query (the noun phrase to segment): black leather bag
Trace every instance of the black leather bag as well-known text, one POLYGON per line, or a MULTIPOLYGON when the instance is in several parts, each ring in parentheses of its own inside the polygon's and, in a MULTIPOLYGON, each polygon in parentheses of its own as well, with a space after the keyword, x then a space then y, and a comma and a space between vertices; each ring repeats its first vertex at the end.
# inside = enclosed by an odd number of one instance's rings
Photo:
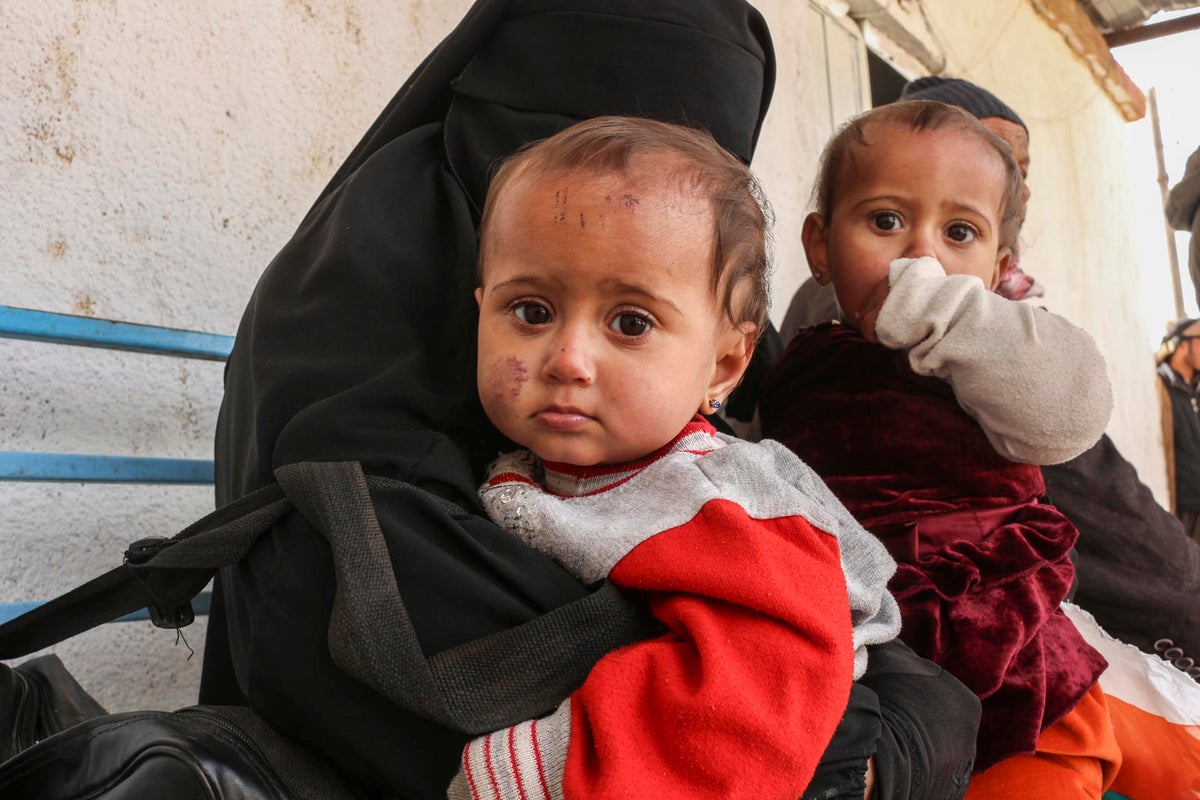
POLYGON ((248 707, 196 706, 174 712, 148 711, 103 715, 79 723, 24 749, 0 766, 0 797, 10 800, 143 800, 147 798, 169 798, 173 800, 360 800, 374 796, 349 782, 322 759, 272 730, 248 707))
POLYGON ((110 714, 80 686, 58 657, 50 653, 11 667, 0 663, 0 797, 9 800, 119 800, 158 797, 182 800, 361 800, 371 795, 344 778, 322 758, 279 734, 248 708, 197 706, 175 712, 153 711, 110 714))
POLYGON ((83 689, 55 655, 45 655, 30 660, 16 667, 0 664, 0 763, 23 750, 80 722, 105 714, 105 709, 83 689))

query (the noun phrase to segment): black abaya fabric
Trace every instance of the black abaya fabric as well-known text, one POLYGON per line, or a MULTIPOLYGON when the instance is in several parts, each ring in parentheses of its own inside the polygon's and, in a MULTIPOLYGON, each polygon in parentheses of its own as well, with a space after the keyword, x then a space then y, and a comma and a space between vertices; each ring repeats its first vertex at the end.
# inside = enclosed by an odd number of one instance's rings
MULTIPOLYGON (((482 416, 474 385, 476 224, 494 159, 586 117, 602 114, 640 115, 705 127, 734 154, 750 160, 773 87, 774 64, 769 35, 758 12, 739 0, 480 0, 410 78, 348 158, 258 283, 243 317, 229 362, 216 438, 217 500, 221 505, 271 481, 274 467, 304 461, 359 460, 368 472, 401 480, 463 507, 464 515, 433 515, 422 506, 376 498, 376 507, 400 591, 426 656, 505 630, 586 595, 588 590, 554 564, 490 524, 474 493, 482 466, 507 446, 482 416)), ((383 699, 333 664, 325 636, 335 586, 328 547, 303 517, 292 513, 261 541, 242 564, 221 573, 206 645, 201 702, 251 704, 275 727, 326 753, 360 781, 403 797, 443 797, 466 734, 445 729, 383 699)))
POLYGON ((1135 468, 1120 453, 1107 434, 1089 450, 1067 463, 1042 467, 1048 499, 1080 529, 1075 561, 1078 584, 1073 602, 1090 612, 1108 633, 1151 654, 1175 646, 1195 660, 1200 651, 1200 559, 1200 547, 1186 533, 1179 520, 1156 502, 1151 491, 1140 479, 1135 468), (1165 638, 1171 644, 1155 646, 1165 638))

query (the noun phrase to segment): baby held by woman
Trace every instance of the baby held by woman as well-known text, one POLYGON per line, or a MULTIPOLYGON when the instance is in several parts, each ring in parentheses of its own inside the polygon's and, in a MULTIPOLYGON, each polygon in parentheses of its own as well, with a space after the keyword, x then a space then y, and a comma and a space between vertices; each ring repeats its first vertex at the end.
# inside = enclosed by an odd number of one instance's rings
POLYGON ((866 646, 895 638, 899 613, 885 586, 895 566, 880 543, 858 525, 811 470, 779 443, 749 443, 718 434, 706 419, 739 383, 767 320, 767 213, 748 167, 699 131, 649 120, 600 118, 583 122, 510 158, 493 180, 482 220, 477 298, 480 307, 478 377, 482 405, 496 427, 525 450, 502 455, 480 491, 490 516, 512 533, 555 558, 587 583, 606 579, 643 597, 662 626, 662 635, 610 652, 595 665, 586 681, 550 715, 481 737, 467 745, 451 798, 563 797, 724 798, 795 800, 802 795, 845 710, 852 682, 866 669, 866 646))

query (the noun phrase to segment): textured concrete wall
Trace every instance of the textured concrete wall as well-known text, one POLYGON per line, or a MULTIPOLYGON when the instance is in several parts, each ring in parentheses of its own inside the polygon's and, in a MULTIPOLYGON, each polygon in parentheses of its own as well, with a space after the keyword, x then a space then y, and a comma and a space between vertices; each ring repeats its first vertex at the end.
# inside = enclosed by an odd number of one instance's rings
MULTIPOLYGON (((462 17, 467 0, 388 2, 217 1, 201 4, 123 0, 0 2, 0 304, 232 334, 259 274, 291 232, 321 187, 418 61, 462 17)), ((221 364, 0 340, 0 449, 208 458, 221 388, 221 364)), ((0 483, 0 601, 48 598, 119 563, 126 544, 143 536, 172 534, 212 508, 212 488, 0 483)), ((54 648, 89 689, 112 710, 177 707, 194 703, 205 624, 184 630, 196 658, 172 634, 143 623, 109 625, 54 648)))
MULTIPOLYGON (((468 0, 212 2, 200 5, 134 0, 47 0, 0 5, 0 284, 1 304, 232 334, 255 281, 333 171, 418 61, 460 19, 468 0)), ((1136 311, 1139 271, 1126 223, 1135 199, 1120 154, 1124 130, 1118 116, 1059 40, 1014 0, 972 3, 932 0, 926 4, 968 75, 990 86, 1026 115, 1034 135, 1033 192, 1026 264, 1049 289, 1048 302, 1097 335, 1120 393, 1112 433, 1156 489, 1161 489, 1161 455, 1150 409, 1152 378, 1140 345, 1146 322, 1136 311)), ((0 340, 0 448, 208 458, 222 382, 220 364, 0 340)), ((125 545, 142 536, 172 534, 212 508, 211 489, 0 483, 0 602, 50 597, 118 563, 125 545)), ((833 124, 822 56, 828 37, 804 1, 758 0, 776 38, 780 78, 755 165, 777 210, 776 315, 806 271, 798 237, 818 153, 833 124)), ((92 631, 54 649, 111 710, 178 707, 194 702, 200 662, 172 634, 143 624, 119 624, 92 631)), ((862 67, 840 38, 835 75, 862 67)), ((834 105, 849 114, 861 100, 843 86, 834 105)), ((184 631, 192 648, 202 649, 204 624, 184 631)))

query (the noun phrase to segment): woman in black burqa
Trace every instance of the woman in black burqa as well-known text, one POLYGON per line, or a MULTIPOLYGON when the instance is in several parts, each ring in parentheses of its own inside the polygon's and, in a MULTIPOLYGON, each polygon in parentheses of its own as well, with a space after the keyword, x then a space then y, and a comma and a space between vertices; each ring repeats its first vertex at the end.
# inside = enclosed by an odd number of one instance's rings
MULTIPOLYGON (((468 655, 491 636, 607 591, 610 612, 573 619, 568 634, 513 656, 527 669, 507 670, 496 690, 522 719, 544 713, 553 682, 578 682, 603 651, 650 634, 647 615, 606 587, 583 587, 558 566, 489 523, 475 493, 483 465, 508 448, 479 409, 474 381, 476 229, 490 168, 499 157, 581 119, 603 114, 639 115, 702 126, 735 155, 750 162, 774 84, 774 57, 768 31, 759 13, 741 0, 478 0, 455 30, 419 66, 328 184, 293 236, 263 274, 245 312, 228 365, 216 440, 217 502, 223 505, 273 480, 273 469, 298 462, 359 461, 368 474, 401 480, 407 488, 370 495, 397 585, 420 648, 430 664, 454 648, 468 655)), ((326 754, 357 780, 401 797, 442 797, 469 734, 389 695, 388 684, 332 644, 330 613, 338 587, 327 542, 305 515, 294 511, 261 540, 244 561, 220 574, 207 636, 200 702, 251 705, 277 728, 326 754)), ((832 787, 860 796, 867 755, 876 756, 879 798, 957 796, 970 769, 978 707, 959 683, 897 644, 877 649, 809 794, 832 787)), ((363 648, 385 647, 397 627, 382 619, 363 648)))

